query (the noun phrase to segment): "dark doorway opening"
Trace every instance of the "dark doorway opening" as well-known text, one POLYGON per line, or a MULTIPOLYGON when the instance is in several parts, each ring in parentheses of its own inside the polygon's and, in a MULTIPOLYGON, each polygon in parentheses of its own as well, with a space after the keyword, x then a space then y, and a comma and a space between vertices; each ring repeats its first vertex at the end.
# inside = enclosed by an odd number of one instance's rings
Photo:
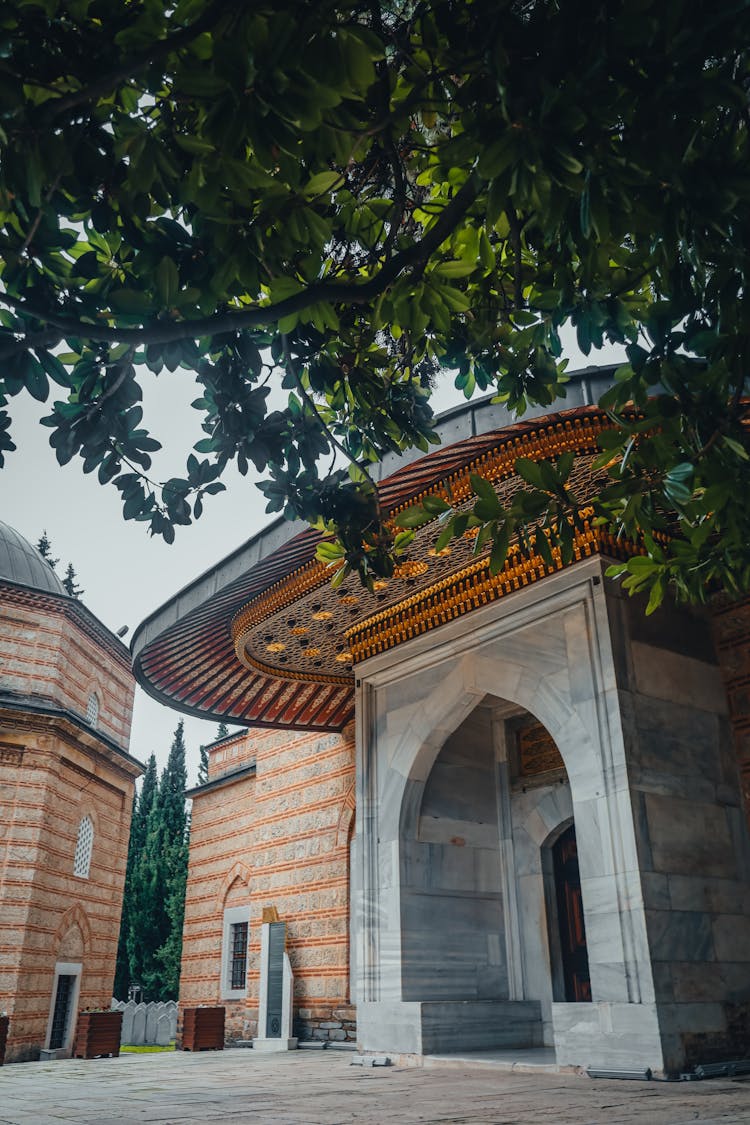
POLYGON ((575 827, 572 825, 559 836, 552 849, 556 900, 563 973, 565 1002, 582 1002, 591 1001, 591 989, 581 888, 576 842, 575 827))
POLYGON ((70 1009, 75 979, 75 975, 60 975, 57 980, 57 985, 50 1036, 49 1049, 57 1049, 64 1047, 70 1019, 70 1009))

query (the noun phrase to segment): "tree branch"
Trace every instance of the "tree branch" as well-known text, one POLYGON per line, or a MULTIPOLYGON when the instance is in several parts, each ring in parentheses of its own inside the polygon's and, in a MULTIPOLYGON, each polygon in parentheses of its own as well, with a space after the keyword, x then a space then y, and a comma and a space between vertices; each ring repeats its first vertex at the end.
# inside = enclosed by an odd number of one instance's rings
MULTIPOLYGON (((0 302, 4 302, 19 314, 58 329, 62 334, 99 342, 142 344, 162 344, 180 340, 267 326, 290 314, 298 312, 318 302, 331 302, 358 305, 365 304, 382 293, 398 276, 411 267, 423 265, 455 228, 474 201, 478 192, 478 180, 472 175, 445 207, 436 221, 421 240, 387 261, 374 276, 364 283, 319 282, 273 305, 251 307, 178 322, 159 322, 139 328, 88 323, 53 311, 45 311, 6 293, 0 295, 0 302)), ((0 360, 13 353, 24 341, 15 339, 11 348, 0 348, 0 360)), ((27 346, 35 346, 38 337, 31 333, 25 336, 27 346)))

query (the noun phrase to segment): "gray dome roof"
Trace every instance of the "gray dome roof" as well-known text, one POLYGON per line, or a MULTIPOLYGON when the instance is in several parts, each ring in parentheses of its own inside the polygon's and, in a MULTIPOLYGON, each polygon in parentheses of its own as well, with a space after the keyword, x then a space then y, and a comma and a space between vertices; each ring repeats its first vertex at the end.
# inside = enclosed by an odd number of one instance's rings
POLYGON ((68 596, 60 579, 33 546, 12 527, 0 521, 0 581, 6 580, 47 592, 68 596))

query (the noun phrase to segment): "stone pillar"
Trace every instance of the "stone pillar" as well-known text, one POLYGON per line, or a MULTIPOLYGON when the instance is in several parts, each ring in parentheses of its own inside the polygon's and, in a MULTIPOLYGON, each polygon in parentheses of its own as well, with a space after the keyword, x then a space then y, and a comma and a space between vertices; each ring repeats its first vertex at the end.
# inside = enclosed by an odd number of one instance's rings
POLYGON ((666 1069, 673 1071, 695 1064, 743 1057, 750 1046, 750 849, 725 686, 713 649, 711 621, 704 612, 667 605, 647 619, 642 606, 614 588, 609 596, 613 635, 624 658, 618 665, 619 703, 627 742, 628 766, 651 956, 666 1069))
POLYGON ((285 939, 285 924, 263 922, 261 930, 261 962, 258 1030, 264 1033, 253 1039, 253 1049, 268 1052, 286 1051, 296 1049, 299 1041, 292 1034, 294 980, 288 955, 285 949, 276 947, 277 942, 271 939, 285 939), (280 974, 281 1006, 278 1015, 271 1011, 273 984, 273 977, 280 974), (276 928, 272 936, 272 927, 276 928))

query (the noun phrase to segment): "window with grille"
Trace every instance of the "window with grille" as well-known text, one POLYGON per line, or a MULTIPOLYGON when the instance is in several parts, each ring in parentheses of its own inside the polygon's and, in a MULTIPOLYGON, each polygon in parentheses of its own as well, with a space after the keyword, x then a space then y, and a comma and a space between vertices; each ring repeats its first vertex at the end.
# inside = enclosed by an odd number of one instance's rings
POLYGON ((247 996, 247 970, 249 950, 249 934, 250 904, 240 906, 225 907, 223 917, 223 931, 220 970, 219 975, 221 996, 225 999, 239 999, 247 996))
POLYGON ((240 990, 245 988, 248 935, 248 921, 231 924, 230 947, 229 980, 231 990, 240 990))
POLYGON ((76 877, 88 878, 92 855, 94 835, 93 824, 89 816, 85 816, 80 822, 74 860, 73 872, 76 877))
POLYGON ((86 720, 89 725, 95 726, 98 720, 99 712, 99 700, 96 693, 92 692, 89 696, 87 705, 86 720))

